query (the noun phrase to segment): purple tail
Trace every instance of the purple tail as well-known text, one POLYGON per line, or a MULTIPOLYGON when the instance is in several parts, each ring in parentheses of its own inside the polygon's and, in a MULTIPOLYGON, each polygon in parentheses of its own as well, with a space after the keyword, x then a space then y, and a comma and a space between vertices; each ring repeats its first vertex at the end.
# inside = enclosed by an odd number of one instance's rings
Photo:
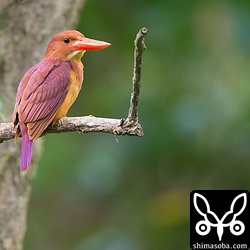
POLYGON ((20 123, 20 127, 22 136, 21 155, 21 163, 20 167, 21 171, 25 171, 30 165, 32 156, 32 147, 33 141, 30 140, 28 134, 28 129, 26 125, 22 124, 22 126, 20 123))

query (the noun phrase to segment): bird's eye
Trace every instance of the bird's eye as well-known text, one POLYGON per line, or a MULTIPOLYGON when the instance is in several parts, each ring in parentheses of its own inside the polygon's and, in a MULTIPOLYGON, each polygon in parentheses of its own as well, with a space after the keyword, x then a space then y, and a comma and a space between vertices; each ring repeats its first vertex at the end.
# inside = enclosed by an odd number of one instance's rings
POLYGON ((64 40, 64 43, 69 43, 70 41, 70 39, 68 38, 64 38, 63 42, 64 40))

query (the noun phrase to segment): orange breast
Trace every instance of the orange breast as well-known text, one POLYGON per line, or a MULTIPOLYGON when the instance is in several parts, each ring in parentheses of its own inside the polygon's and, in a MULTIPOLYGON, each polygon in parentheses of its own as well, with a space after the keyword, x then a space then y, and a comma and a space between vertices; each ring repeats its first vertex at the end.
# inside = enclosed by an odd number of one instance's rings
POLYGON ((72 70, 70 73, 70 78, 71 80, 69 86, 68 92, 64 101, 60 106, 53 120, 53 124, 55 124, 57 121, 59 119, 66 116, 70 107, 75 101, 81 89, 83 78, 83 67, 82 63, 80 64, 72 62, 72 70))

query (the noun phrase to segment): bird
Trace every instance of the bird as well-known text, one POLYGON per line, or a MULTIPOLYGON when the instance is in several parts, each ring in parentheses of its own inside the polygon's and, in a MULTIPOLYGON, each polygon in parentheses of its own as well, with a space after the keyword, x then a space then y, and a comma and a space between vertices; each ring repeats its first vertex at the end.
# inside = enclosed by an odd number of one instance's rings
POLYGON ((25 73, 18 86, 12 120, 15 133, 15 142, 21 134, 22 137, 21 150, 20 171, 25 171, 31 164, 33 141, 40 137, 43 132, 50 124, 54 125, 61 118, 66 116, 69 109, 76 99, 80 91, 82 85, 83 79, 84 66, 80 60, 86 51, 98 50, 106 48, 111 45, 110 43, 85 37, 81 32, 74 30, 66 30, 54 36, 49 43, 44 56, 42 60, 31 68, 25 73))

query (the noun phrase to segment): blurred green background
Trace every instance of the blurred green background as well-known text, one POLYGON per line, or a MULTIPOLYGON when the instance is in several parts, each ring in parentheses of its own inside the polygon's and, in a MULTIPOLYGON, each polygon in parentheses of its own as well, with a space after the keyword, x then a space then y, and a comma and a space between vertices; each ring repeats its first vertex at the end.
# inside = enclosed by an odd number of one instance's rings
POLYGON ((93 115, 103 117, 121 118, 127 115, 131 90, 131 83, 133 64, 133 40, 140 27, 146 26, 149 30, 146 40, 146 48, 143 58, 142 85, 139 112, 139 118, 145 133, 144 138, 126 137, 118 137, 107 134, 81 134, 73 133, 45 136, 44 150, 35 182, 28 215, 28 228, 25 244, 25 250, 69 250, 156 250, 189 249, 189 193, 195 189, 249 189, 250 169, 250 24, 250 1, 184 1, 150 0, 124 1, 108 0, 104 1, 88 0, 82 12, 77 29, 89 37, 111 42, 112 46, 102 51, 86 53, 83 59, 85 66, 85 79, 83 88, 76 102, 69 112, 69 116, 93 115))

